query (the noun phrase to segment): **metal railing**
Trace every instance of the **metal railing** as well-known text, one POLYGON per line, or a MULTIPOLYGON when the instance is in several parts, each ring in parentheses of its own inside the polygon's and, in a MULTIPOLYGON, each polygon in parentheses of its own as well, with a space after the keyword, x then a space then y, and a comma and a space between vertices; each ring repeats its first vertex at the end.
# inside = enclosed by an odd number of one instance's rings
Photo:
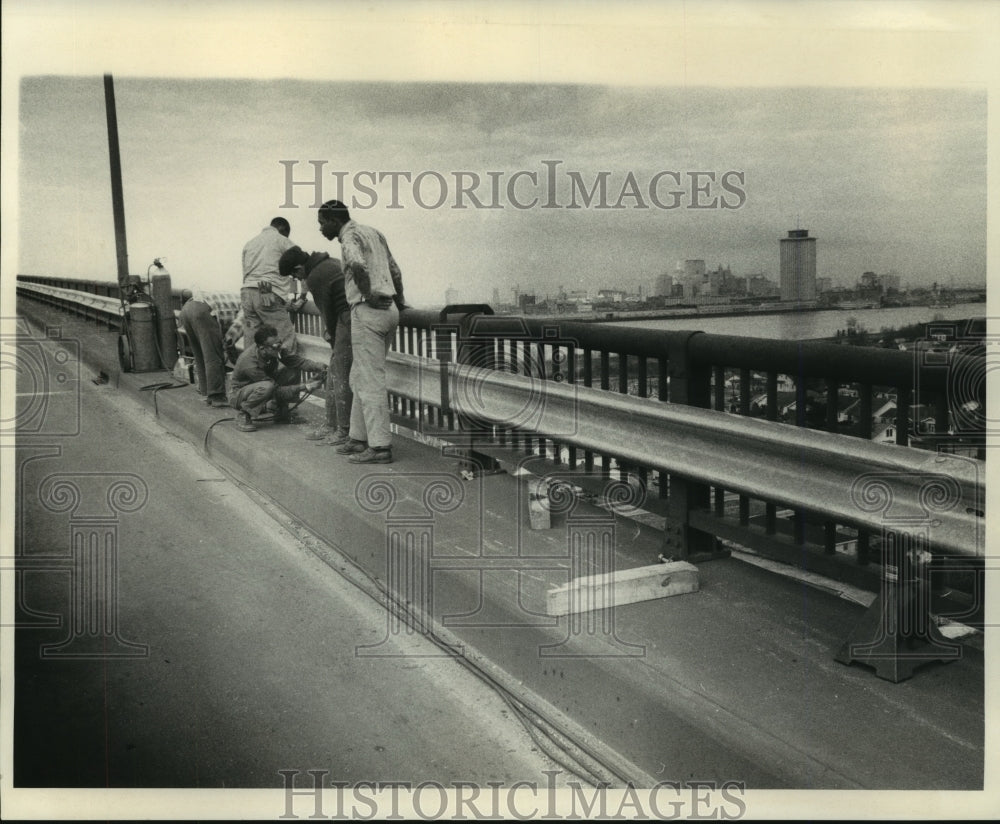
MULTIPOLYGON (((764 340, 686 332, 668 332, 541 319, 407 311, 403 316, 396 346, 401 352, 444 360, 466 360, 482 368, 530 375, 535 381, 600 389, 606 392, 716 410, 730 420, 750 416, 751 381, 756 373, 766 385, 765 404, 757 416, 789 437, 797 429, 811 429, 812 420, 797 414, 794 426, 778 425, 777 385, 785 375, 802 388, 815 381, 828 388, 830 402, 820 430, 806 437, 813 441, 836 433, 844 444, 855 439, 869 449, 870 426, 843 427, 835 421, 836 399, 843 391, 858 391, 862 415, 870 418, 878 386, 894 392, 898 400, 895 421, 907 433, 908 402, 916 393, 935 409, 942 424, 948 419, 949 401, 964 388, 951 383, 954 376, 984 374, 984 358, 956 354, 946 369, 932 362, 922 363, 909 351, 858 348, 825 343, 764 340), (741 390, 735 405, 726 404, 727 378, 734 374, 741 390)), ((584 445, 553 430, 527 432, 497 424, 492 440, 533 453, 555 465, 580 466, 585 472, 626 473, 652 492, 646 507, 666 517, 665 553, 695 559, 715 554, 719 539, 736 542, 767 556, 875 590, 882 577, 881 531, 823 511, 822 499, 809 493, 815 487, 805 466, 795 502, 761 490, 751 491, 737 474, 706 478, 703 473, 657 465, 653 443, 637 454, 620 429, 613 429, 605 443, 584 445)), ((461 429, 454 411, 397 397, 396 412, 414 426, 426 420, 444 430, 461 429)), ((974 452, 982 453, 982 433, 973 433, 974 452)), ((736 434, 724 444, 739 449, 736 434)), ((896 437, 898 447, 905 447, 909 439, 896 437)), ((941 446, 924 437, 923 446, 941 446)), ((756 472, 767 471, 766 457, 756 472)))
MULTIPOLYGON (((956 390, 952 375, 982 372, 985 359, 956 353, 947 368, 917 360, 910 352, 619 327, 541 319, 493 316, 488 307, 464 306, 438 312, 405 310, 389 360, 390 395, 396 423, 465 446, 472 462, 504 453, 533 461, 532 469, 543 474, 548 467, 627 479, 643 491, 644 507, 664 517, 664 556, 697 560, 719 555, 720 539, 828 576, 877 591, 895 557, 885 551, 886 535, 904 523, 923 523, 931 553, 947 558, 978 559, 983 554, 983 463, 978 459, 911 448, 903 437, 892 447, 869 442, 870 426, 843 427, 836 419, 837 396, 860 387, 859 406, 870 416, 878 386, 896 391, 896 422, 910 432, 908 400, 919 394, 946 423, 956 390), (828 404, 821 431, 812 431, 816 421, 797 414, 794 424, 778 422, 777 386, 784 375, 801 387, 817 382, 826 387, 828 404), (764 382, 764 404, 755 419, 749 404, 756 379, 764 382), (739 388, 734 405, 725 402, 734 385, 739 388)), ((935 578, 935 597, 955 599, 940 606, 974 623, 981 620, 981 576, 954 563, 935 578)), ((307 357, 325 362, 329 354, 315 309, 309 306, 296 320, 307 357)), ((80 297, 78 312, 96 314, 92 298, 80 297)), ((72 296, 50 293, 45 299, 67 308, 72 296)), ((37 277, 18 286, 40 298, 37 277)), ((90 295, 109 286, 88 282, 90 295)))

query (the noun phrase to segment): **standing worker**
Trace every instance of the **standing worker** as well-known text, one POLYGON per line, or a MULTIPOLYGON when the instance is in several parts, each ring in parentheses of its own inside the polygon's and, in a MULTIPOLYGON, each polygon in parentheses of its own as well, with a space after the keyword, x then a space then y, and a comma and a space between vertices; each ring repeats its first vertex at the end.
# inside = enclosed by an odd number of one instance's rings
POLYGON ((194 292, 185 288, 181 293, 182 306, 179 316, 179 321, 187 336, 193 356, 197 392, 206 396, 206 402, 214 407, 228 407, 225 390, 225 358, 222 331, 214 308, 200 289, 194 292))
POLYGON ((278 332, 284 351, 291 353, 297 351, 297 340, 287 307, 297 291, 297 285, 294 279, 280 276, 278 264, 281 254, 295 245, 289 240, 290 226, 287 220, 276 216, 260 233, 245 244, 242 252, 243 284, 241 290, 241 304, 244 315, 245 331, 244 337, 245 345, 249 345, 257 329, 263 325, 273 326, 278 332))
MULTIPOLYGON (((308 253, 296 246, 282 254, 278 272, 304 280, 323 321, 325 329, 324 335, 331 347, 331 353, 326 390, 325 424, 305 436, 310 440, 322 440, 329 445, 340 446, 348 440, 353 396, 349 383, 352 358, 350 308, 346 298, 343 272, 339 260, 324 252, 308 253)), ((292 304, 292 310, 297 311, 300 305, 292 304)))
POLYGON ((352 463, 392 463, 385 362, 389 347, 399 321, 399 311, 405 307, 402 276, 384 237, 378 230, 353 221, 346 206, 336 199, 323 203, 318 212, 319 229, 327 240, 338 239, 341 245, 346 297, 351 309, 351 334, 353 361, 350 373, 350 386, 354 394, 348 441, 337 448, 338 453, 348 455, 352 463))

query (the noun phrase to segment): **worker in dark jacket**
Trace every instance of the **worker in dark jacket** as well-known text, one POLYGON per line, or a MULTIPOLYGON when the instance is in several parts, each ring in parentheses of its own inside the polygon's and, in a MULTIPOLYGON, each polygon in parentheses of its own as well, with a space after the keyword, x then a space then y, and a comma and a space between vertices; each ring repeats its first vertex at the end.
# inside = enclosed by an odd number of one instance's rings
POLYGON ((323 385, 326 367, 322 364, 282 350, 278 332, 273 326, 262 325, 254 332, 254 343, 246 348, 238 358, 232 376, 230 403, 238 412, 238 428, 242 431, 257 431, 253 421, 270 419, 264 409, 269 402, 273 404, 275 411, 273 418, 276 423, 287 423, 291 421, 288 403, 298 399, 302 391, 313 391, 323 385), (299 383, 298 370, 320 373, 322 377, 309 383, 299 383))
MULTIPOLYGON (((304 281, 324 322, 324 337, 332 346, 326 388, 326 416, 324 425, 306 435, 309 440, 321 440, 330 445, 340 445, 348 440, 353 394, 349 384, 350 371, 352 362, 350 308, 345 295, 344 276, 339 260, 324 252, 307 253, 297 246, 283 253, 279 261, 279 271, 282 276, 291 276, 304 281)), ((298 306, 293 304, 292 309, 297 310, 298 306)))

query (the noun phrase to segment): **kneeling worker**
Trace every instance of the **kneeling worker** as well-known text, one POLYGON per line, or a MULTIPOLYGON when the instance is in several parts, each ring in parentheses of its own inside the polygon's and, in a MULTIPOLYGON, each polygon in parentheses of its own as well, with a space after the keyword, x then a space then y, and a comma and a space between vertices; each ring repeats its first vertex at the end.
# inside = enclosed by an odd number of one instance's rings
POLYGON ((254 419, 265 419, 262 414, 265 404, 272 400, 276 408, 275 423, 287 423, 291 420, 288 403, 298 399, 300 391, 313 391, 325 383, 325 365, 282 350, 277 330, 273 326, 262 325, 254 332, 254 343, 246 348, 238 358, 233 372, 230 405, 237 410, 239 431, 255 432, 254 419), (298 383, 298 370, 320 373, 320 377, 309 383, 298 383))

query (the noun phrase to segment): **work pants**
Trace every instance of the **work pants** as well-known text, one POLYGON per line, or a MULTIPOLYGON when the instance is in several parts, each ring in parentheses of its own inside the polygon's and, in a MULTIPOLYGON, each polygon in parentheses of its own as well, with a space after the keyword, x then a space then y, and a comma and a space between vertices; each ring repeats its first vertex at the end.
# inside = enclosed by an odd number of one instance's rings
POLYGON ((239 411, 248 413, 253 417, 259 414, 267 402, 273 400, 279 417, 286 413, 289 401, 296 400, 298 393, 299 375, 297 370, 281 367, 276 374, 276 380, 269 379, 248 384, 233 391, 229 404, 239 411))
POLYGON ((348 308, 339 314, 335 330, 327 330, 331 335, 331 344, 332 348, 326 384, 326 423, 328 427, 348 429, 350 425, 353 396, 349 381, 352 361, 351 314, 348 308))
POLYGON ((201 301, 190 299, 182 307, 179 318, 188 338, 194 360, 194 367, 197 391, 210 397, 225 398, 225 357, 221 328, 209 305, 201 301))
POLYGON ((270 294, 271 307, 265 306, 258 287, 242 287, 241 292, 241 305, 244 315, 244 347, 254 343, 254 332, 263 325, 270 325, 276 329, 284 352, 296 353, 298 346, 295 330, 285 301, 275 293, 270 294))
POLYGON ((350 438, 359 441, 366 441, 371 448, 389 447, 391 442, 385 361, 399 321, 399 313, 394 303, 387 309, 375 309, 361 302, 351 309, 351 336, 353 360, 350 372, 350 387, 353 391, 354 397, 350 421, 350 438))

